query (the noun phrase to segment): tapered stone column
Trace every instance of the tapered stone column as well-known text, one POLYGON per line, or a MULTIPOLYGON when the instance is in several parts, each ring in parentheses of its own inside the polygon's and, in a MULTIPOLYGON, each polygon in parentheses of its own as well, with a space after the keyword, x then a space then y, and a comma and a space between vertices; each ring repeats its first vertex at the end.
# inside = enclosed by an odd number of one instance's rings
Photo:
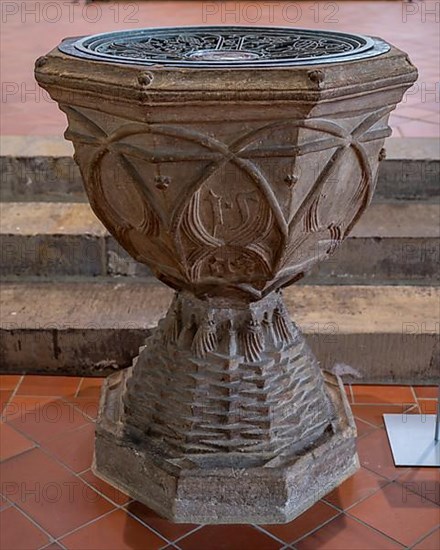
POLYGON ((236 453, 237 468, 247 463, 248 457, 263 463, 285 451, 295 452, 317 441, 334 421, 335 413, 325 389, 318 365, 297 328, 293 326, 284 308, 280 294, 275 293, 253 304, 229 304, 219 300, 204 301, 179 292, 165 318, 139 358, 127 382, 123 398, 124 413, 121 419, 125 423, 127 437, 146 436, 157 439, 170 456, 182 456, 200 453, 236 453))
POLYGON ((105 387, 98 427, 94 471, 175 521, 224 522, 284 521, 301 512, 356 470, 358 465, 355 447, 355 429, 340 382, 330 374, 323 376, 316 361, 297 327, 292 323, 284 307, 281 294, 276 292, 253 304, 229 303, 222 299, 202 300, 185 292, 177 294, 166 317, 150 338, 131 369, 109 378, 105 387))
POLYGON ((66 113, 69 124, 65 137, 72 140, 92 209, 121 244, 136 259, 149 265, 155 275, 177 291, 169 310, 129 368, 106 379, 97 424, 94 472, 173 521, 205 523, 270 523, 290 521, 356 471, 355 426, 340 379, 322 371, 284 305, 280 289, 301 279, 315 263, 328 257, 340 245, 371 201, 385 138, 390 135, 388 116, 417 75, 406 55, 378 39, 332 32, 271 28, 198 27, 181 29, 147 29, 66 40, 58 49, 36 61, 36 78, 66 113))

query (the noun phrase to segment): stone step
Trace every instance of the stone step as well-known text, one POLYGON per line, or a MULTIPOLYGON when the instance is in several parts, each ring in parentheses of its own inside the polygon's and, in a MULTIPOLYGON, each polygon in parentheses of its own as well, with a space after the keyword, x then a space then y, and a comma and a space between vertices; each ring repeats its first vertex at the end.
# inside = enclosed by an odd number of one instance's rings
POLYGON ((381 163, 378 178, 377 186, 374 201, 402 200, 424 200, 438 202, 440 197, 439 190, 440 170, 440 143, 438 138, 388 138, 385 143, 387 158, 381 163))
MULTIPOLYGON (((1 152, 0 161, 2 200, 15 202, 24 201, 53 201, 86 202, 85 196, 79 171, 72 158, 73 150, 71 143, 66 141, 60 136, 55 137, 45 136, 3 136, 1 140, 1 152)), ((399 199, 408 200, 438 200, 438 184, 440 172, 440 159, 438 139, 432 138, 388 138, 385 143, 387 157, 381 164, 375 198, 375 202, 399 199)))
MULTIPOLYGON (((1 256, 0 274, 6 278, 23 277, 127 276, 149 277, 150 269, 132 260, 108 233, 86 203, 0 203, 1 226, 0 237, 1 256)), ((439 279, 439 233, 440 205, 419 203, 400 202, 396 203, 376 203, 369 208, 350 236, 333 257, 322 263, 303 281, 307 284, 380 284, 385 283, 430 284, 439 279)))
MULTIPOLYGON (((147 336, 167 309, 173 294, 171 290, 157 283, 126 279, 124 283, 103 279, 90 282, 8 282, 1 285, 0 296, 2 305, 0 355, 3 373, 52 373, 72 375, 105 375, 119 368, 128 366, 147 336)), ((440 288, 408 286, 293 286, 283 292, 292 317, 300 327, 324 368, 335 369, 347 381, 374 383, 433 384, 440 382, 440 353, 439 330, 440 288)))

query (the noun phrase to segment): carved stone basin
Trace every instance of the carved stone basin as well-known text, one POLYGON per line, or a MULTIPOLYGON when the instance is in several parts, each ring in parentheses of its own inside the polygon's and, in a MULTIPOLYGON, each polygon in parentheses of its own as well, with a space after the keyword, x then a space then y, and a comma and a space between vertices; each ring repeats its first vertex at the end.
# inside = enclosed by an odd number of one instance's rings
POLYGON ((131 368, 110 378, 105 385, 98 424, 94 472, 173 520, 205 523, 290 521, 356 470, 355 428, 340 381, 330 374, 324 375, 284 307, 280 289, 300 279, 317 262, 334 253, 371 201, 385 137, 389 136, 388 117, 418 74, 406 55, 379 39, 341 33, 282 28, 194 27, 137 30, 68 40, 36 62, 36 78, 68 116, 67 139, 72 140, 92 209, 131 256, 148 265, 158 278, 178 291, 172 306, 131 368))

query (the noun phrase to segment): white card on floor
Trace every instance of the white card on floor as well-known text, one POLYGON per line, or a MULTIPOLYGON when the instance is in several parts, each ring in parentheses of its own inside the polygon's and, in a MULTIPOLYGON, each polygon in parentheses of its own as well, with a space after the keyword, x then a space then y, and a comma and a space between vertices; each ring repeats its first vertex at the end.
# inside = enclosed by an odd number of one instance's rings
POLYGON ((396 414, 384 414, 383 416, 388 437, 394 460, 395 466, 427 466, 440 467, 440 441, 435 441, 435 435, 436 415, 396 414))

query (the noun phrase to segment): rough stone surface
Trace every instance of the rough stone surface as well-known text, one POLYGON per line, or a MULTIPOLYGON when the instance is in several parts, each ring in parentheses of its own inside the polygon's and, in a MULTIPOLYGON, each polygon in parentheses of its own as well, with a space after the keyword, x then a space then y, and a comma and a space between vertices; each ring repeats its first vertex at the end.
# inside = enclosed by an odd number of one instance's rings
POLYGON ((0 208, 1 223, 0 244, 1 255, 0 270, 1 276, 34 276, 51 277, 59 275, 83 275, 94 276, 106 274, 105 241, 106 230, 92 213, 81 204, 49 203, 1 203, 0 208))
POLYGON ((439 200, 438 183, 440 176, 440 152, 437 138, 389 138, 386 142, 386 152, 387 158, 381 164, 379 171, 376 196, 379 200, 383 199, 388 200, 439 200))
POLYGON ((222 300, 203 301, 184 293, 176 295, 167 315, 147 342, 147 347, 140 355, 130 377, 126 379, 127 390, 123 397, 125 408, 123 420, 127 432, 132 432, 134 438, 152 437, 168 453, 180 457, 192 452, 218 456, 216 451, 236 454, 234 464, 239 468, 261 459, 274 458, 288 447, 299 451, 320 437, 333 420, 333 412, 324 389, 319 366, 296 327, 291 322, 280 294, 276 293, 248 306, 238 306, 222 300))
POLYGON ((146 265, 135 261, 113 237, 107 235, 106 240, 106 251, 107 271, 107 275, 112 276, 137 277, 152 277, 152 272, 146 265))
POLYGON ((343 387, 338 378, 325 373, 325 389, 334 412, 334 420, 325 432, 308 447, 307 452, 299 453, 286 447, 282 453, 272 458, 261 454, 241 456, 236 452, 203 454, 187 453, 182 456, 165 454, 162 445, 156 446, 149 437, 136 440, 124 433, 122 395, 131 370, 108 377, 102 394, 93 468, 96 475, 111 483, 174 522, 219 523, 282 523, 290 521, 302 513, 319 499, 356 472, 359 467, 355 446, 356 429, 343 387))
POLYGON ((61 201, 68 200, 72 202, 85 200, 85 196, 80 173, 72 158, 63 156, 33 157, 14 157, 0 156, 1 186, 1 201, 61 201))
MULTIPOLYGON (((2 373, 42 373, 101 376, 130 365, 139 348, 167 310, 173 298, 173 292, 160 284, 152 284, 138 279, 121 281, 105 279, 93 282, 4 282, 0 289, 1 312, 0 364, 2 373)), ((440 382, 439 329, 440 288, 409 286, 306 286, 294 285, 284 290, 284 297, 289 311, 305 336, 322 367, 331 370, 337 364, 349 365, 341 374, 345 382, 371 383, 432 384, 440 382)))

